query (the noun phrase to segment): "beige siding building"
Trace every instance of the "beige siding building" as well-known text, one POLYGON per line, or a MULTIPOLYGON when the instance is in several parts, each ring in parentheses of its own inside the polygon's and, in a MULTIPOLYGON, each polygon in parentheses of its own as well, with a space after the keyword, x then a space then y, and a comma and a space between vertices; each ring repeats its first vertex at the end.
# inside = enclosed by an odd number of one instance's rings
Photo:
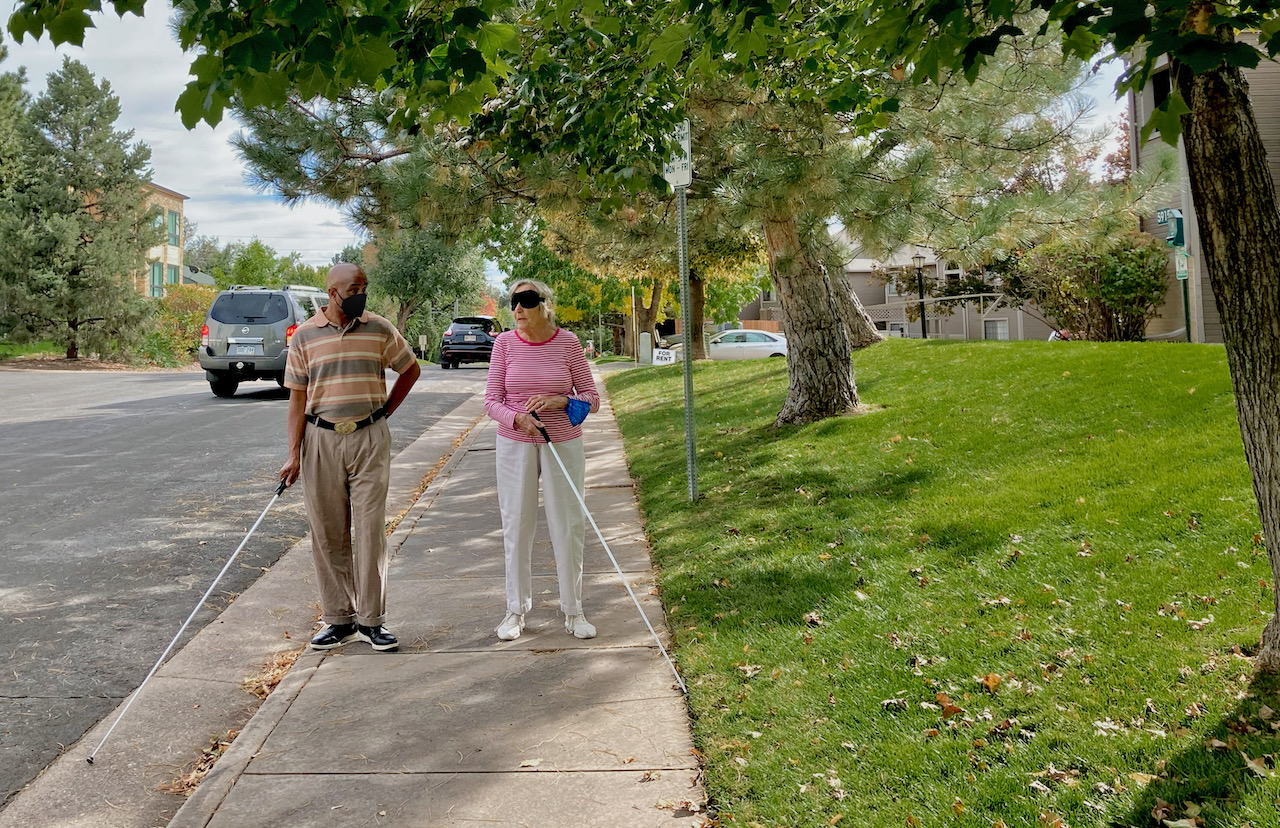
MULTIPOLYGON (((1177 277, 1172 259, 1167 272, 1167 294, 1159 316, 1147 325, 1148 337, 1186 338, 1189 314, 1190 341, 1205 343, 1223 343, 1221 320, 1202 255, 1199 231, 1187 177, 1185 151, 1180 137, 1177 149, 1179 166, 1178 189, 1165 206, 1181 211, 1186 249, 1186 303, 1189 312, 1184 311, 1183 283, 1177 277)), ((1273 180, 1280 184, 1280 65, 1264 60, 1254 70, 1243 70, 1261 137, 1266 151, 1273 180)), ((1166 146, 1154 132, 1147 145, 1139 149, 1139 131, 1154 109, 1171 92, 1168 64, 1154 73, 1146 89, 1139 95, 1129 94, 1131 130, 1131 159, 1135 170, 1151 160, 1166 146)), ((1161 238, 1168 236, 1168 224, 1160 225, 1155 215, 1142 219, 1142 230, 1161 238)))
POLYGON ((148 269, 134 277, 135 286, 143 295, 155 298, 162 298, 168 286, 182 283, 185 270, 183 257, 185 239, 182 238, 185 195, 149 182, 144 188, 147 205, 159 207, 161 212, 158 221, 166 234, 163 243, 148 250, 148 269))
POLYGON ((845 266, 845 281, 879 330, 889 336, 962 340, 1002 340, 1047 339, 1054 329, 1036 314, 1020 308, 1011 308, 1000 302, 1001 296, 996 290, 966 294, 959 305, 948 300, 948 307, 938 306, 935 298, 926 296, 922 331, 919 309, 921 304, 918 291, 907 290, 900 294, 894 279, 886 283, 885 274, 897 272, 904 276, 901 280, 914 285, 917 278, 923 278, 926 284, 956 281, 966 275, 961 267, 927 248, 905 247, 884 260, 867 257, 860 250, 845 266), (914 258, 923 256, 923 263, 917 275, 914 258), (908 309, 916 316, 913 320, 908 317, 908 309))
MULTIPOLYGON (((901 273, 905 282, 914 285, 916 277, 915 256, 924 257, 919 274, 927 283, 960 280, 966 272, 928 248, 904 247, 885 259, 871 258, 846 236, 841 235, 841 241, 855 253, 843 268, 845 285, 857 298, 878 330, 888 336, 964 340, 1002 340, 1047 339, 1054 329, 1032 309, 1011 308, 1001 303, 1001 295, 993 287, 990 291, 949 298, 946 307, 939 306, 936 298, 926 296, 923 332, 919 312, 920 302, 918 290, 899 294, 894 279, 886 279, 887 273, 901 273), (909 308, 915 319, 908 317, 909 308)), ((763 291, 757 299, 742 309, 739 319, 743 327, 779 331, 781 308, 774 291, 763 291)))

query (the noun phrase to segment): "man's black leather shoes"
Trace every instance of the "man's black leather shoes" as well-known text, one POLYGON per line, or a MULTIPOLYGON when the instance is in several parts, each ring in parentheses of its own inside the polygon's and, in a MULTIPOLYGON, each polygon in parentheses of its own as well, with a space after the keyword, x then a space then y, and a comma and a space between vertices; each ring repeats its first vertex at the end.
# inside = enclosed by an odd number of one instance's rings
POLYGON ((356 629, 359 638, 371 645, 373 649, 381 651, 394 650, 398 648, 398 638, 383 626, 371 626, 357 625, 356 629))
POLYGON ((357 625, 353 624, 328 625, 310 641, 310 648, 318 650, 326 650, 335 648, 350 642, 359 637, 357 625))

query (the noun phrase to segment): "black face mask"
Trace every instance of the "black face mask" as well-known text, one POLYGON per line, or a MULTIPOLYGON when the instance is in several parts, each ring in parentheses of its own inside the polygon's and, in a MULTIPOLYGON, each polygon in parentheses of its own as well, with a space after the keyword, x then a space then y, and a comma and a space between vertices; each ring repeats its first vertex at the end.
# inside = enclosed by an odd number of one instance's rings
POLYGON ((533 290, 525 290, 512 294, 510 301, 510 306, 513 311, 519 305, 527 309, 532 309, 536 307, 546 299, 533 290))
POLYGON ((349 319, 357 319, 365 312, 367 297, 365 293, 358 293, 341 300, 340 306, 344 315, 349 319))

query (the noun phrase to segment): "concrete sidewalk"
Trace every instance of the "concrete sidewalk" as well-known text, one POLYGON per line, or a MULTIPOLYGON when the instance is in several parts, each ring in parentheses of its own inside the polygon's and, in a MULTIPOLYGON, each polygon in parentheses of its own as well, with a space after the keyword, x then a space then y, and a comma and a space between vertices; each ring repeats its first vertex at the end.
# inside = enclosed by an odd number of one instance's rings
MULTIPOLYGON (((120 713, 123 703, 85 734, 0 810, 0 828, 150 828, 166 824, 185 802, 184 797, 163 789, 187 772, 213 739, 226 739, 229 730, 238 732, 261 705, 242 685, 242 679, 257 674, 278 655, 298 650, 311 634, 318 610, 309 543, 304 537, 212 620, 198 617, 194 626, 200 630, 162 666, 121 721, 92 767, 84 762, 120 713)), ((424 478, 451 457, 459 441, 484 415, 482 401, 477 394, 442 418, 393 458, 388 503, 388 520, 412 504, 424 478)), ((195 602, 205 584, 198 584, 182 600, 195 602)), ((246 531, 255 514, 244 516, 246 531)), ((156 642, 156 655, 165 642, 156 642)))
MULTIPOLYGON (((504 612, 502 539, 495 487, 494 424, 483 418, 463 439, 393 534, 388 625, 402 640, 398 653, 377 653, 361 642, 327 653, 306 652, 169 824, 173 826, 432 826, 511 825, 552 827, 701 826, 703 800, 684 699, 599 541, 588 525, 583 607, 600 635, 582 642, 564 632, 549 541, 541 527, 534 560, 535 604, 521 638, 501 643, 492 632, 504 612)), ((587 503, 654 627, 666 638, 662 607, 654 595, 651 563, 613 412, 606 401, 586 423, 587 503)))

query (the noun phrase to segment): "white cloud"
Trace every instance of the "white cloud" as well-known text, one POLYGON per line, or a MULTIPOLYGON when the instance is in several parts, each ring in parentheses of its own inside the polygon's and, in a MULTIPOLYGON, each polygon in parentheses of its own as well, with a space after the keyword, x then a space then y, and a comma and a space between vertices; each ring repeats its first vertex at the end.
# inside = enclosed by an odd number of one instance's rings
POLYGON ((151 147, 154 182, 188 196, 184 212, 202 234, 220 237, 224 242, 250 240, 255 236, 281 253, 296 251, 310 264, 322 264, 357 238, 338 209, 314 202, 289 207, 273 195, 258 192, 246 179, 242 165, 228 141, 240 127, 229 117, 215 129, 203 124, 188 132, 173 107, 188 80, 189 55, 183 54, 169 28, 168 17, 171 5, 163 0, 149 0, 144 18, 103 14, 95 17, 96 28, 87 31, 83 48, 68 46, 53 48, 46 38, 36 42, 28 36, 21 45, 5 38, 10 57, 0 69, 8 72, 25 65, 29 74, 28 90, 34 97, 44 89, 46 76, 60 68, 64 55, 84 63, 98 78, 108 80, 123 109, 117 128, 134 131, 136 139, 151 147))

